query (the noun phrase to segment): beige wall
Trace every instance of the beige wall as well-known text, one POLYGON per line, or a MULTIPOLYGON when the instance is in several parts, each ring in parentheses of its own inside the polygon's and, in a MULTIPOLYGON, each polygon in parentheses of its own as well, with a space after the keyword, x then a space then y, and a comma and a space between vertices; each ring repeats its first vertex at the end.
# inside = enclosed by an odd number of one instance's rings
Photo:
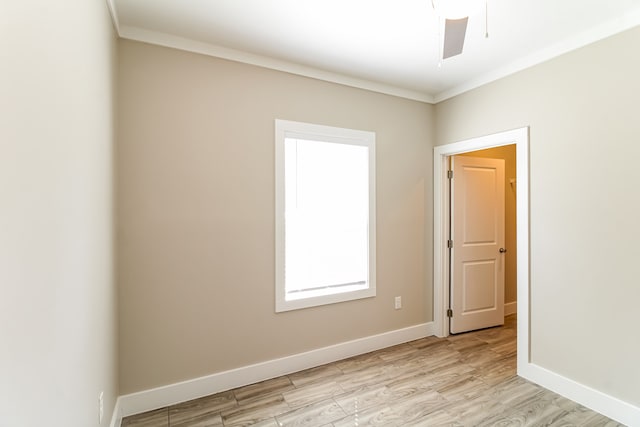
POLYGON ((640 28, 636 28, 439 104, 436 109, 437 143, 441 144, 530 125, 531 358, 534 363, 564 376, 635 405, 640 405, 640 371, 637 360, 640 353, 640 334, 636 331, 640 321, 640 312, 636 309, 640 296, 636 268, 638 251, 635 244, 640 238, 640 193, 637 188, 640 176, 637 160, 640 156, 640 123, 638 119, 640 87, 640 56, 633 54, 640 43, 640 28))
POLYGON ((517 187, 516 183, 512 184, 510 181, 516 177, 516 149, 515 145, 509 145, 460 154, 463 156, 503 159, 505 162, 505 246, 507 249, 505 256, 505 287, 504 302, 509 303, 517 301, 517 249, 516 226, 516 193, 517 187))
POLYGON ((105 398, 105 418, 102 425, 108 425, 117 395, 115 288, 112 278, 112 165, 115 58, 115 39, 105 2, 81 0, 59 2, 37 1, 4 1, 0 7, 0 264, 0 425, 25 427, 60 426, 85 427, 98 426, 98 395, 103 390, 105 398))
POLYGON ((118 203, 118 276, 120 287, 120 364, 121 394, 130 393, 430 321, 432 302, 431 170, 433 139, 433 106, 421 103, 181 51, 121 40, 119 44, 119 142, 117 151, 118 203), (377 137, 377 298, 274 314, 274 122, 276 118, 373 131, 377 137), (403 309, 394 311, 393 298, 403 296, 403 309))

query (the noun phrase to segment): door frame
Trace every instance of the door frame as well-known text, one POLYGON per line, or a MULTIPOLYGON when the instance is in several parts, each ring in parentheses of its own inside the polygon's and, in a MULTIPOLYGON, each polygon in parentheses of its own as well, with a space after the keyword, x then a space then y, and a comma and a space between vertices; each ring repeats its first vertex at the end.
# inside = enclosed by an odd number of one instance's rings
POLYGON ((435 336, 444 337, 449 336, 449 324, 447 316, 448 300, 449 257, 447 247, 448 219, 448 186, 446 174, 448 169, 447 162, 449 156, 512 144, 516 144, 516 181, 517 185, 516 202, 517 218, 516 222, 517 248, 517 362, 519 374, 530 362, 530 352, 529 257, 529 127, 521 128, 434 147, 433 166, 434 191, 433 196, 433 226, 434 248, 433 283, 433 328, 435 336))

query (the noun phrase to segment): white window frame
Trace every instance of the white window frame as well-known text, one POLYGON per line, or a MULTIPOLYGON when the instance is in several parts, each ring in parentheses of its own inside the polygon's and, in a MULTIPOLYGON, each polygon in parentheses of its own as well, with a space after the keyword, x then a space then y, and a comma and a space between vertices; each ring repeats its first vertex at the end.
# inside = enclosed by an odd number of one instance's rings
POLYGON ((376 233, 375 136, 374 132, 349 129, 276 119, 275 124, 275 248, 275 291, 276 297, 275 308, 276 312, 281 312, 371 297, 376 296, 376 233), (284 158, 285 142, 286 138, 292 138, 364 146, 368 147, 369 214, 368 247, 368 287, 365 289, 287 300, 285 285, 285 171, 284 158))

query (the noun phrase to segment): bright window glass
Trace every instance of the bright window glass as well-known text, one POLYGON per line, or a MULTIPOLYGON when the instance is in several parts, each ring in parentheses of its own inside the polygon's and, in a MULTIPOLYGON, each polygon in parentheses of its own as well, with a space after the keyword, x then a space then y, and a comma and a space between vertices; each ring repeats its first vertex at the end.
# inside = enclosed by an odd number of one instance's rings
POLYGON ((276 128, 276 312, 375 296, 375 137, 374 133, 277 120, 276 128))

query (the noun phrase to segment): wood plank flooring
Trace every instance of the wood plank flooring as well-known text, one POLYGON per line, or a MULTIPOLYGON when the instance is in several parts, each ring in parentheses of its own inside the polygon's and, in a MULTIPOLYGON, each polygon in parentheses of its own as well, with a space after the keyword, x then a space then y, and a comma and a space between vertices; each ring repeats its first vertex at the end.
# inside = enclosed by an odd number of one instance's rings
POLYGON ((300 372, 153 411, 125 418, 121 427, 210 427, 251 426, 263 427, 292 426, 344 427, 351 426, 491 426, 612 427, 621 425, 578 404, 516 376, 516 320, 514 315, 507 317, 504 326, 443 338, 429 337, 300 372))

